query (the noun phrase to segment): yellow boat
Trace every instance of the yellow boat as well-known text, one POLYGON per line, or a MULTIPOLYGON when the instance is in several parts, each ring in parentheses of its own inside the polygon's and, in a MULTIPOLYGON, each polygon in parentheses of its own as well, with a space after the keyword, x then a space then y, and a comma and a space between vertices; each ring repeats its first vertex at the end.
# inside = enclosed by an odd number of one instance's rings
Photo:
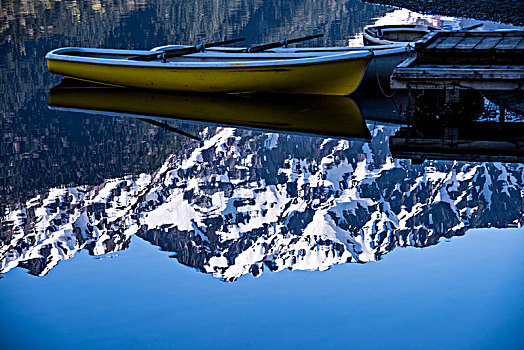
POLYGON ((50 108, 56 110, 88 113, 112 116, 126 116, 159 121, 186 121, 225 126, 231 126, 268 131, 274 131, 345 138, 370 140, 371 136, 358 106, 351 98, 342 96, 267 95, 229 95, 189 94, 96 86, 67 86, 67 79, 63 83, 50 90, 48 103, 50 108))
POLYGON ((271 52, 253 53, 239 53, 221 52, 209 50, 193 54, 169 58, 165 60, 145 61, 136 60, 136 57, 151 55, 153 51, 139 50, 122 50, 69 47, 52 50, 46 56, 48 68, 51 73, 64 77, 121 87, 128 87, 189 92, 220 93, 240 93, 249 92, 299 94, 347 95, 353 92, 360 84, 372 55, 369 51, 286 53, 271 52))

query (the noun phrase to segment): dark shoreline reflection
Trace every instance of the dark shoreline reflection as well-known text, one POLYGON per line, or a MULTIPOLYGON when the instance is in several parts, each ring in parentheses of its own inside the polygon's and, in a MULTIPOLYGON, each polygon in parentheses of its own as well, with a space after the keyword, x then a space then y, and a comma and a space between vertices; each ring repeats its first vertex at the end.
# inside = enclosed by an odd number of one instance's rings
POLYGON ((396 132, 389 140, 390 147, 393 157, 411 159, 413 163, 422 163, 425 159, 436 160, 452 160, 482 162, 501 162, 524 163, 524 131, 523 114, 520 109, 524 98, 524 92, 515 92, 494 94, 487 92, 483 93, 497 103, 490 102, 481 92, 472 90, 458 90, 452 91, 429 90, 411 92, 418 97, 413 100, 413 107, 407 112, 406 125, 396 132))
MULTIPOLYGON (((301 36, 317 32, 326 34, 323 41, 310 42, 306 45, 344 45, 375 17, 379 17, 390 11, 389 7, 365 4, 357 0, 345 0, 335 4, 326 0, 291 0, 284 7, 280 1, 247 1, 227 0, 219 2, 206 1, 196 2, 180 0, 172 1, 163 0, 150 3, 143 1, 55 1, 25 1, 18 2, 3 2, 0 6, 0 17, 5 25, 0 28, 0 85, 5 88, 0 97, 0 127, 3 139, 0 145, 0 215, 53 186, 95 184, 103 179, 151 171, 165 161, 167 155, 179 148, 187 139, 160 132, 157 128, 133 120, 121 119, 117 121, 90 117, 73 119, 48 110, 46 104, 49 89, 60 81, 48 72, 44 58, 47 52, 58 47, 71 46, 148 49, 156 46, 174 43, 198 44, 204 41, 214 41, 244 36, 249 39, 245 44, 272 42, 294 35, 301 36)), ((190 133, 198 133, 198 129, 190 129, 190 133)))
MULTIPOLYGON (((14 115, 7 117, 0 121, 4 139, 0 152, 0 215, 9 208, 26 201, 39 193, 45 193, 48 188, 67 185, 88 184, 94 185, 108 178, 147 171, 151 171, 161 165, 168 155, 188 141, 184 138, 177 138, 145 123, 127 118, 114 118, 110 120, 94 116, 73 117, 48 110, 47 106, 42 101, 32 101, 14 115)), ((199 132, 195 127, 189 127, 190 132, 199 132)))

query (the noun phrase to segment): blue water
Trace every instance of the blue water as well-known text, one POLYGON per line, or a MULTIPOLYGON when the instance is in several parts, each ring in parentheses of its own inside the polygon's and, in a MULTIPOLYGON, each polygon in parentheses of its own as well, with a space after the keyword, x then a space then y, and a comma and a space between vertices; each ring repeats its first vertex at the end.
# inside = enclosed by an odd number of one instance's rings
POLYGON ((12 349, 117 348, 258 348, 369 348, 436 349, 440 348, 471 349, 521 349, 524 345, 524 273, 524 229, 480 229, 469 231, 466 236, 453 238, 452 242, 421 249, 412 248, 396 249, 379 262, 340 265, 326 272, 285 271, 276 273, 265 273, 259 278, 246 276, 234 283, 225 283, 179 264, 166 253, 134 236, 130 248, 111 258, 97 259, 83 252, 56 267, 44 278, 31 277, 21 269, 12 270, 0 283, 0 310, 3 348, 12 349))
MULTIPOLYGON (((396 248, 377 262, 341 264, 325 272, 286 271, 271 273, 266 269, 259 279, 247 274, 231 284, 188 267, 137 236, 132 236, 129 248, 101 257, 89 256, 85 249, 53 268, 43 278, 30 275, 21 267, 9 269, 0 280, 0 349, 232 349, 302 349, 307 348, 422 349, 524 349, 524 229, 514 229, 479 229, 426 248, 396 248)), ((345 45, 366 26, 391 13, 395 9, 354 0, 337 1, 321 0, 237 0, 209 1, 165 0, 144 3, 101 1, 102 7, 89 0, 54 1, 23 1, 29 6, 16 6, 10 1, 0 2, 0 14, 7 14, 6 24, 0 32, 0 84, 5 89, 0 96, 0 218, 8 207, 15 207, 52 188, 73 185, 100 185, 106 179, 156 171, 172 153, 190 141, 135 119, 91 116, 48 110, 48 91, 61 80, 47 72, 44 57, 49 50, 64 46, 148 48, 170 43, 201 43, 246 36, 245 46, 324 32, 326 37, 306 45, 345 45)), ((491 215, 478 225, 509 225, 519 218, 491 215)), ((0 222, 0 248, 11 239, 7 223, 0 222)), ((517 194, 514 200, 499 205, 511 213, 521 201, 517 194)), ((10 250, 21 250, 30 239, 30 235, 10 250)), ((445 24, 449 19, 433 19, 430 24, 445 24)), ((184 131, 195 134, 202 129, 185 127, 184 131)), ((415 20, 411 13, 403 12, 404 20, 415 20)), ((471 182, 464 185, 471 189, 483 184, 471 182)), ((492 178, 500 178, 492 165, 492 178)), ((502 186, 495 193, 504 193, 502 186)))

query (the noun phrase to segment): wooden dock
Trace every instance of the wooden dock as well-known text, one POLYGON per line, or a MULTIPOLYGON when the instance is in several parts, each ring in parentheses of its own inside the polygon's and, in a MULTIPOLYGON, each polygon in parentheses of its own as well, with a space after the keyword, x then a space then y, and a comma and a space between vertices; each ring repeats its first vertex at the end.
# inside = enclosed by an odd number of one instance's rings
POLYGON ((464 31, 449 32, 441 31, 428 34, 415 44, 415 56, 404 61, 395 69, 391 77, 391 87, 395 89, 467 89, 490 90, 524 90, 524 31, 486 31, 482 32, 464 31))

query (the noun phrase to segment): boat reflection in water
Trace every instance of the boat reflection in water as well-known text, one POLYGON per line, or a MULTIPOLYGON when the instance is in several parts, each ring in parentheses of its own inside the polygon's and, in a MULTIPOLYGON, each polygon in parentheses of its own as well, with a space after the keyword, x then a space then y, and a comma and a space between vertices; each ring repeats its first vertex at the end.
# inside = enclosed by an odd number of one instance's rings
POLYGON ((234 95, 184 94, 117 88, 110 88, 97 85, 77 85, 73 82, 67 82, 53 88, 49 95, 49 107, 53 109, 119 116, 125 115, 151 121, 170 121, 177 120, 240 127, 244 128, 345 138, 370 140, 371 136, 357 105, 351 98, 343 96, 263 95, 245 94, 234 95))
MULTIPOLYGON (((79 110, 105 114, 159 115, 160 119, 180 118, 290 132, 286 135, 225 127, 208 127, 200 135, 203 141, 190 143, 171 155, 155 172, 106 180, 100 184, 53 188, 29 201, 3 218, 0 263, 0 274, 18 266, 27 268, 31 274, 43 276, 61 261, 72 257, 84 249, 94 256, 126 249, 134 235, 170 252, 181 263, 226 281, 233 281, 246 274, 258 276, 265 270, 324 270, 338 264, 375 261, 400 246, 425 247, 439 243, 442 238, 462 235, 470 228, 524 225, 524 166, 516 164, 436 161, 427 167, 391 157, 388 140, 400 129, 397 123, 369 122, 372 140, 355 103, 349 98, 292 99, 260 100, 246 96, 217 97, 157 94, 109 89, 56 89, 51 92, 49 103, 54 108, 79 110), (338 138, 311 136, 306 133, 338 135, 338 138)), ((363 101, 364 113, 378 114, 379 108, 365 109, 376 105, 392 106, 379 99, 363 101)))

